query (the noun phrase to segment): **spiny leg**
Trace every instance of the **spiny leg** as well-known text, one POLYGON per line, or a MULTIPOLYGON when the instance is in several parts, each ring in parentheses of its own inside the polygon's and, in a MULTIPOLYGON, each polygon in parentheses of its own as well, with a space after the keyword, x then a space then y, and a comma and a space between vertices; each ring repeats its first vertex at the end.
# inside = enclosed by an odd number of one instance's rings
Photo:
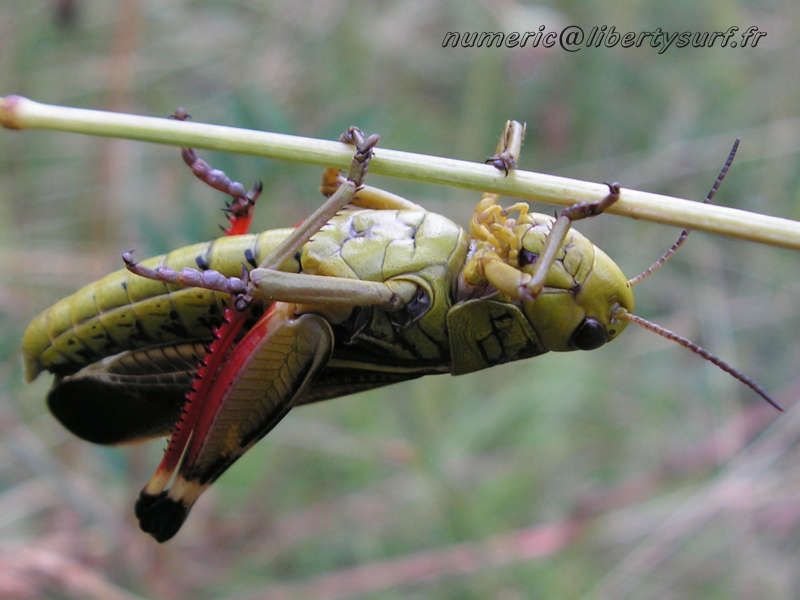
MULTIPOLYGON (((211 187, 230 196, 232 200, 228 202, 223 210, 229 220, 228 228, 222 228, 225 235, 234 235, 247 233, 251 223, 256 201, 263 188, 262 181, 256 181, 249 191, 240 183, 232 180, 221 170, 212 168, 207 161, 201 158, 193 148, 183 147, 180 152, 184 161, 196 177, 211 187)), ((185 108, 179 107, 171 117, 176 120, 183 121, 191 118, 185 108)))
POLYGON ((171 489, 136 505, 141 528, 160 542, 170 539, 180 528, 196 500, 222 473, 280 421, 303 395, 316 375, 327 363, 332 352, 334 336, 328 321, 316 314, 296 314, 292 304, 275 303, 226 354, 226 362, 214 378, 208 378, 204 409, 199 416, 181 458, 179 469, 171 489))
MULTIPOLYGON (((153 508, 167 496, 166 490, 178 465, 201 414, 206 410, 205 402, 208 395, 208 387, 241 334, 250 314, 225 308, 222 324, 213 331, 214 339, 201 360, 184 401, 179 418, 173 426, 163 456, 152 477, 141 491, 135 505, 135 513, 140 522, 146 521, 153 512, 153 508)), ((255 203, 263 187, 259 180, 248 193, 241 183, 232 181, 220 170, 211 168, 207 162, 199 157, 194 149, 186 147, 182 149, 182 158, 196 176, 211 187, 231 196, 233 200, 226 203, 225 211, 229 222, 228 229, 223 228, 225 235, 245 234, 251 223, 255 203)), ((126 266, 130 271, 141 276, 183 286, 203 287, 230 294, 235 298, 247 289, 247 271, 243 266, 241 278, 226 278, 216 271, 188 269, 179 272, 160 266, 153 269, 134 262, 132 250, 121 255, 126 266)), ((191 117, 184 108, 178 108, 172 117, 177 120, 185 120, 191 117)))
MULTIPOLYGON (((190 389, 186 395, 179 419, 173 426, 168 443, 161 461, 151 479, 141 492, 135 508, 137 516, 141 519, 151 505, 166 494, 165 490, 175 470, 204 404, 203 382, 211 378, 219 367, 226 354, 241 332, 248 318, 247 314, 226 309, 223 316, 223 323, 213 331, 214 338, 198 367, 190 389)), ((207 162, 199 157, 193 148, 183 147, 182 158, 198 179, 215 189, 231 196, 233 201, 226 203, 225 211, 229 221, 228 229, 223 229, 226 235, 244 234, 248 231, 256 201, 262 189, 262 183, 257 181, 248 193, 241 183, 232 181, 220 170, 211 168, 207 162)), ((188 269, 178 272, 163 267, 149 268, 134 262, 132 251, 126 251, 122 256, 127 268, 132 272, 141 276, 183 286, 204 287, 236 296, 245 291, 247 283, 247 272, 243 266, 242 278, 226 278, 216 271, 202 271, 188 269)), ((171 117, 183 121, 191 118, 186 109, 179 107, 171 117)))
MULTIPOLYGON (((179 418, 173 426, 163 457, 150 480, 140 493, 135 506, 135 513, 140 522, 144 522, 166 495, 166 490, 178 465, 200 416, 206 409, 205 403, 208 396, 208 388, 239 337, 250 315, 241 311, 232 311, 226 307, 222 324, 213 331, 214 339, 200 363, 187 393, 179 418)), ((191 148, 183 147, 181 156, 197 178, 213 188, 231 196, 233 201, 226 203, 225 211, 229 221, 228 229, 222 228, 226 236, 246 233, 251 223, 255 203, 263 187, 259 180, 248 193, 241 183, 232 181, 220 170, 214 169, 191 148)), ((122 254, 127 269, 140 276, 185 286, 204 287, 231 294, 235 298, 246 290, 247 282, 247 270, 243 267, 241 278, 226 278, 216 271, 188 269, 178 272, 162 267, 148 268, 133 261, 132 250, 122 254)), ((178 108, 171 118, 182 121, 191 117, 184 108, 178 108)))
POLYGON ((167 487, 172 479, 201 415, 205 410, 211 384, 241 333, 246 322, 246 313, 228 309, 224 311, 223 324, 214 331, 214 337, 198 367, 189 390, 186 395, 180 416, 173 427, 161 461, 145 487, 141 490, 135 505, 135 513, 140 522, 145 521, 152 510, 167 494, 167 487))
MULTIPOLYGON (((217 272, 171 272, 165 269, 148 269, 134 264, 128 266, 140 274, 176 283, 211 285, 217 290, 236 294, 237 315, 226 315, 226 324, 221 329, 225 336, 216 338, 187 399, 204 405, 191 419, 185 414, 175 431, 183 443, 174 445, 172 439, 164 459, 151 480, 143 490, 136 505, 136 514, 143 530, 151 534, 159 541, 166 541, 178 531, 193 504, 205 488, 247 449, 229 444, 231 435, 226 435, 227 443, 209 442, 206 438, 218 429, 214 424, 217 415, 223 411, 236 411, 230 405, 242 405, 242 394, 254 407, 246 381, 242 389, 242 382, 252 371, 251 364, 254 352, 263 353, 271 341, 269 331, 290 331, 306 317, 295 320, 287 312, 288 304, 275 304, 238 343, 234 337, 241 329, 243 311, 250 302, 251 294, 244 293, 246 271, 242 278, 226 278, 217 272), (171 490, 166 490, 181 457, 179 473, 171 490), (210 449, 204 455, 201 450, 209 445, 210 449)), ((363 179, 372 148, 377 141, 376 135, 365 141, 359 132, 359 145, 350 171, 356 180, 349 182, 295 231, 262 265, 277 266, 288 256, 295 252, 349 200, 348 191, 354 191, 363 179)), ((298 392, 292 394, 284 393, 274 399, 275 409, 263 418, 259 431, 263 435, 287 413, 298 392)), ((304 375, 298 374, 305 382, 318 369, 326 348, 330 348, 332 342, 322 343, 327 337, 324 327, 320 325, 316 336, 318 340, 316 354, 304 352, 304 359, 292 358, 292 364, 298 364, 298 360, 312 360, 316 366, 304 375)), ((262 267, 256 271, 281 274, 262 267)))
POLYGON ((359 130, 349 130, 357 146, 348 180, 323 207, 297 228, 294 233, 251 273, 251 296, 260 290, 259 299, 265 301, 288 299, 293 303, 274 302, 269 310, 228 353, 225 365, 207 388, 196 392, 208 394, 207 407, 197 424, 174 484, 158 508, 141 521, 143 527, 159 539, 167 539, 177 531, 197 497, 230 465, 284 416, 317 373, 327 362, 333 347, 333 334, 327 321, 314 314, 295 314, 294 302, 331 302, 371 305, 378 303, 396 308, 409 301, 417 287, 409 282, 391 282, 395 285, 275 271, 288 255, 294 255, 342 206, 348 203, 363 181, 377 136, 364 139, 359 130), (275 376, 270 377, 266 392, 256 394, 252 389, 262 389, 263 383, 252 380, 264 378, 264 369, 275 369, 275 376), (246 422, 239 423, 242 413, 247 415, 246 422))

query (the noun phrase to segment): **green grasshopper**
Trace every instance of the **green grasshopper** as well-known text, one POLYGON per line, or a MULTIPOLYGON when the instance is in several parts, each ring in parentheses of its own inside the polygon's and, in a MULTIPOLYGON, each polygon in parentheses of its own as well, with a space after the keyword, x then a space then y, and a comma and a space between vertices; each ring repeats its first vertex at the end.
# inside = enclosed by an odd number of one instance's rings
MULTIPOLYGON (((573 221, 600 214, 620 198, 619 184, 608 184, 609 193, 599 202, 577 202, 554 217, 531 212, 526 202, 502 209, 495 194, 484 193, 466 230, 406 199, 362 184, 378 137, 366 136, 353 127, 341 139, 356 149, 347 177, 335 169, 325 170, 321 190, 328 200, 298 227, 246 234, 261 184, 249 190, 213 169, 190 148, 183 148, 183 158, 200 180, 230 195, 228 235, 207 243, 190 246, 138 263, 129 251, 122 255, 127 268, 90 284, 41 313, 29 325, 21 345, 29 381, 45 369, 57 375, 47 399, 51 412, 73 433, 94 443, 113 444, 170 435, 163 459, 136 502, 140 527, 161 542, 172 538, 201 493, 294 407, 431 374, 462 374, 552 351, 592 350, 616 338, 633 321, 692 350, 734 376, 779 409, 759 385, 692 342, 633 314, 633 286, 662 266, 686 239, 686 229, 658 262, 630 281, 610 258, 571 226, 573 221)), ((490 163, 507 174, 517 164, 525 126, 509 121, 490 163)), ((705 201, 711 201, 734 158, 735 144, 705 201)))

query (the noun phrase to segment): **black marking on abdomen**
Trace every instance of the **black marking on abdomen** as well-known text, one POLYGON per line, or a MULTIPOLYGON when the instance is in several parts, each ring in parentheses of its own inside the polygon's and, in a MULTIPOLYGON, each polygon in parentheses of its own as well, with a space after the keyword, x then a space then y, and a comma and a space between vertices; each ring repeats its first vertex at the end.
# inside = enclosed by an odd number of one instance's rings
POLYGON ((210 269, 210 265, 207 259, 202 255, 198 255, 195 257, 195 261, 198 268, 203 271, 210 269))
POLYGON ((244 256, 248 264, 255 268, 259 267, 257 262, 253 251, 250 247, 244 250, 244 256))

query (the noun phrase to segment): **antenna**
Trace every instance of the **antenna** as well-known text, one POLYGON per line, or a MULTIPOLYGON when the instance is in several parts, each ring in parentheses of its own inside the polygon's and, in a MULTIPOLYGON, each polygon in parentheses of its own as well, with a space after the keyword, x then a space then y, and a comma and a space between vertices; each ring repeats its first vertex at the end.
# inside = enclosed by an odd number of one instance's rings
MULTIPOLYGON (((783 408, 755 381, 696 343, 664 327, 632 313, 617 305, 613 313, 614 318, 618 318, 633 323, 666 339, 673 341, 710 362, 736 379, 751 389, 777 410, 783 412, 783 408)), ((676 241, 650 266, 641 273, 627 282, 630 288, 640 283, 659 269, 669 260, 684 243, 688 237, 690 230, 685 227, 680 233, 676 241)), ((703 203, 711 202, 728 172, 741 141, 737 138, 703 203)))
MULTIPOLYGON (((633 287, 640 283, 662 267, 676 252, 681 247, 688 237, 690 230, 685 228, 680 233, 677 239, 668 250, 650 266, 641 273, 628 281, 628 286, 633 287)), ((711 188, 703 202, 707 204, 711 202, 725 177, 733 161, 740 143, 739 137, 734 142, 726 160, 719 172, 711 188)))
POLYGON ((627 311, 621 307, 617 307, 613 316, 634 323, 641 327, 669 340, 673 341, 705 359, 732 376, 751 389, 777 410, 781 412, 784 410, 756 381, 745 375, 709 351, 690 340, 662 326, 627 311))

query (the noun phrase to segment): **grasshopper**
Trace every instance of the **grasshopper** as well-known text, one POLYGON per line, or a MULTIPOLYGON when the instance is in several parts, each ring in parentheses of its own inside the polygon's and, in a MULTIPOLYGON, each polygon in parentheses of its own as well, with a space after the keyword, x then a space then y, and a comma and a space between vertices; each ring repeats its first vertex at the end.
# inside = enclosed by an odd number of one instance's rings
MULTIPOLYGON (((29 324, 21 346, 28 380, 47 370, 57 375, 46 400, 52 413, 69 431, 93 443, 114 444, 170 435, 163 459, 137 499, 135 511, 142 529, 162 543, 177 533, 200 494, 294 407, 431 374, 463 374, 552 351, 593 350, 615 339, 631 321, 680 344, 725 370, 780 409, 758 384, 689 340, 633 314, 633 287, 663 265, 687 239, 687 229, 663 256, 638 277, 628 280, 614 261, 571 226, 573 221, 601 214, 620 197, 620 185, 608 183, 609 193, 599 202, 576 202, 553 217, 532 212, 523 201, 503 209, 494 193, 482 195, 467 230, 399 196, 363 184, 377 139, 351 127, 340 139, 356 148, 347 176, 332 168, 324 171, 321 189, 327 200, 298 227, 246 234, 261 187, 260 182, 247 191, 185 147, 181 155, 198 178, 232 197, 226 208, 230 223, 225 236, 137 263, 130 251, 122 254, 126 268, 88 285, 44 311, 29 324)), ((516 165, 526 129, 519 122, 508 121, 490 163, 507 174, 516 165)), ((738 139, 705 200, 711 201, 733 160, 738 139)), ((179 109, 174 118, 189 117, 179 109)))

